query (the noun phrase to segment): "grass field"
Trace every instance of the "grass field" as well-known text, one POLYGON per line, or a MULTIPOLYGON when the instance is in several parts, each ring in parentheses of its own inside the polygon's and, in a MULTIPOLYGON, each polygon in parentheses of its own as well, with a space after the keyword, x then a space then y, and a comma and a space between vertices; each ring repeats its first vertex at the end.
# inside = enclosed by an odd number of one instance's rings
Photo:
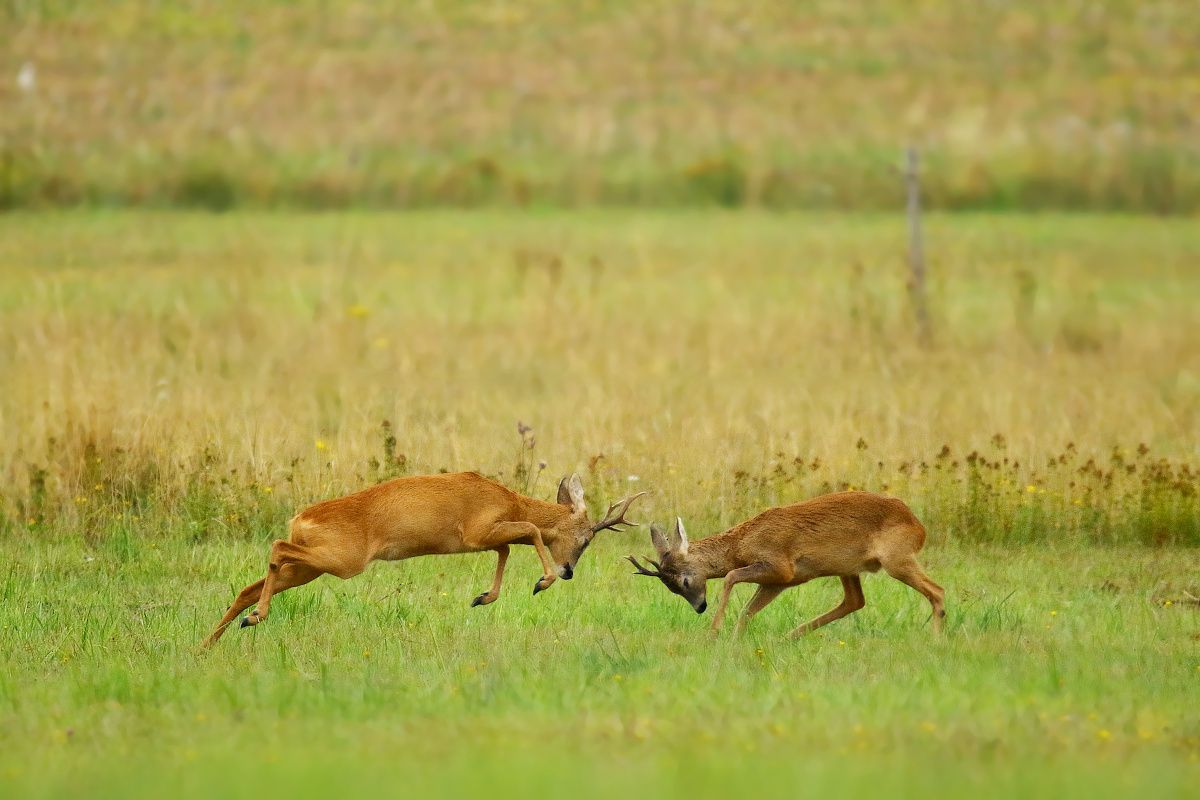
POLYGON ((532 554, 519 553, 500 602, 485 609, 468 609, 468 600, 490 580, 490 559, 469 557, 380 565, 350 584, 328 580, 278 597, 270 620, 253 632, 232 630, 212 653, 197 659, 192 650, 223 608, 231 582, 247 583, 262 572, 263 547, 244 543, 199 546, 177 537, 119 558, 77 543, 7 543, 3 602, 4 783, 16 794, 252 795, 264 790, 312 795, 329 786, 442 795, 558 791, 600 797, 620 791, 709 796, 742 787, 780 794, 877 790, 880 782, 901 795, 942 792, 1123 795, 1158 790, 1177 797, 1193 790, 1199 771, 1197 608, 1152 599, 1165 586, 1197 586, 1195 551, 935 548, 923 560, 953 598, 944 639, 932 637, 925 600, 890 578, 867 580, 868 609, 799 643, 779 639, 799 621, 837 603, 836 581, 794 590, 760 616, 745 639, 709 640, 705 620, 659 586, 630 576, 620 557, 642 541, 601 541, 579 577, 535 598, 527 591, 537 572, 532 554))
POLYGON ((560 3, 546 0, 463 0, 409 4, 308 0, 85 3, 77 0, 7 0, 0 13, 0 207, 116 206, 344 208, 458 206, 745 206, 783 208, 894 209, 901 194, 894 168, 905 143, 920 145, 927 157, 926 196, 940 209, 1058 209, 1185 213, 1200 210, 1200 10, 1189 0, 1107 0, 1083 4, 943 2, 816 2, 768 4, 731 0, 560 3))
POLYGON ((955 216, 930 219, 932 345, 918 344, 905 291, 902 219, 713 211, 353 214, 18 213, 0 216, 0 790, 5 795, 195 796, 343 792, 713 796, 732 792, 1029 795, 1191 794, 1200 774, 1200 496, 1199 234, 1188 220, 1068 216, 955 216), (947 592, 947 634, 931 634, 925 599, 885 576, 866 580, 867 609, 796 643, 780 636, 837 601, 836 581, 795 589, 761 613, 744 639, 708 637, 704 619, 656 584, 634 578, 620 557, 651 550, 645 529, 599 537, 573 580, 532 598, 534 554, 515 552, 500 601, 482 609, 467 606, 491 578, 492 557, 462 556, 378 565, 349 583, 328 578, 279 596, 265 625, 230 633, 204 657, 194 652, 236 590, 263 573, 268 546, 298 509, 391 476, 472 468, 546 499, 563 473, 580 472, 594 512, 631 490, 652 489, 635 518, 663 522, 680 513, 695 539, 770 506, 845 487, 884 490, 908 500, 931 533, 921 561, 947 592))

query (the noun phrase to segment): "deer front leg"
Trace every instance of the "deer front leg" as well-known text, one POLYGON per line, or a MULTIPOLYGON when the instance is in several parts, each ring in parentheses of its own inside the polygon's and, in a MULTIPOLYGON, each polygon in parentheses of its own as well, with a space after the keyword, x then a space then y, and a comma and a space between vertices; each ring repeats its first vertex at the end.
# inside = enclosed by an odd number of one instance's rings
POLYGON ((744 610, 735 627, 735 636, 740 636, 745 630, 750 621, 755 615, 776 598, 788 587, 781 585, 760 585, 754 596, 744 610))
MULTIPOLYGON (((540 530, 537 526, 529 522, 497 522, 487 529, 479 533, 468 532, 464 534, 464 543, 470 547, 481 549, 496 549, 501 545, 507 545, 526 539, 531 541, 543 565, 543 575, 535 584, 533 593, 536 594, 550 586, 556 579, 554 567, 540 530)), ((498 582, 496 586, 498 592, 498 582)))
POLYGON ((477 596, 471 603, 471 607, 490 604, 498 599, 506 562, 509 554, 509 546, 506 544, 495 548, 498 555, 497 566, 492 586, 488 591, 477 596))
POLYGON ((717 611, 711 627, 714 633, 719 632, 734 585, 745 582, 757 583, 761 585, 786 585, 790 583, 794 575, 794 570, 789 574, 787 570, 777 565, 766 562, 757 562, 751 565, 733 570, 725 576, 722 592, 717 611))
POLYGON ((844 599, 837 607, 802 625, 793 630, 789 636, 794 639, 807 634, 827 624, 865 607, 865 601, 859 576, 853 575, 841 578, 844 590, 844 599))

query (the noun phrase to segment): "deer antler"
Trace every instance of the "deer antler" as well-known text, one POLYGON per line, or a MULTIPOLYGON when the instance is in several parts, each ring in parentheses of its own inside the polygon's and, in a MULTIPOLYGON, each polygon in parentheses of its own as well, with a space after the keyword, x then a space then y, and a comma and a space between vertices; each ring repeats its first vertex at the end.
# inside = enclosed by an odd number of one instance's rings
POLYGON ((634 565, 637 570, 637 574, 655 577, 661 577, 661 572, 660 574, 661 567, 658 563, 651 559, 645 559, 656 568, 656 571, 651 571, 642 566, 633 556, 627 556, 626 558, 634 565))
POLYGON ((639 525, 639 523, 632 522, 625 519, 624 516, 632 502, 648 492, 641 492, 616 503, 611 504, 603 520, 592 526, 593 533, 606 529, 622 530, 617 525, 639 525), (615 516, 613 510, 617 510, 615 516))

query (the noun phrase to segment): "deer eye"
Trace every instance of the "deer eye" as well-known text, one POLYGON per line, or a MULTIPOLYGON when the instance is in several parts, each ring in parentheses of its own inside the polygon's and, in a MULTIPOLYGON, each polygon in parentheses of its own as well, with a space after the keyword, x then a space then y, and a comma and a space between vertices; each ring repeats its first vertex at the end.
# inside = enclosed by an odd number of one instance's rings
POLYGON ((685 589, 689 588, 690 582, 689 578, 684 577, 682 581, 682 584, 685 589))

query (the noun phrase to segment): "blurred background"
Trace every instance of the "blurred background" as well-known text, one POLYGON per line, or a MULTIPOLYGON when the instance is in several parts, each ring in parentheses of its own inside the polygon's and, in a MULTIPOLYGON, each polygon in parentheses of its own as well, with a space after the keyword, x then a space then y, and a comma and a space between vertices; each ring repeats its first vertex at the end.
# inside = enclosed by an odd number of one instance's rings
POLYGON ((0 207, 92 205, 227 209, 240 206, 309 208, 463 206, 739 206, 857 210, 895 208, 895 152, 908 141, 921 145, 932 165, 924 190, 935 208, 1190 213, 1200 206, 1200 11, 1189 2, 969 3, 520 2, 329 3, 319 0, 246 4, 219 1, 79 3, 68 0, 10 0, 4 4, 5 45, 0 55, 0 207))

